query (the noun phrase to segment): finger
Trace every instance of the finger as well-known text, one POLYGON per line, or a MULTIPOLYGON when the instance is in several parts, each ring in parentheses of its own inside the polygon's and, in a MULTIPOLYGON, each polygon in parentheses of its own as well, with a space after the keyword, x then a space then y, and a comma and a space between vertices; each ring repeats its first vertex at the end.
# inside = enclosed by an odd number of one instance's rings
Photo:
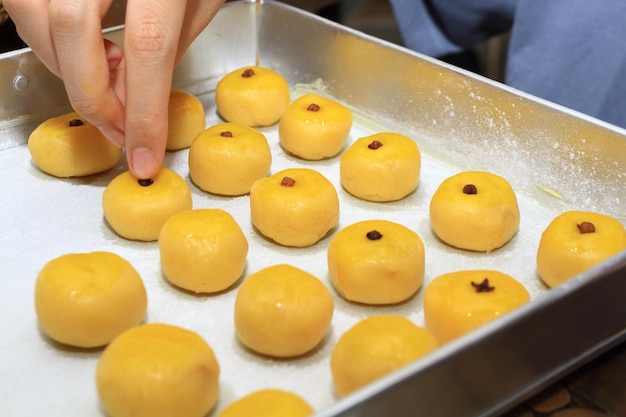
POLYGON ((154 0, 149 2, 133 0, 128 2, 126 15, 124 57, 126 68, 126 123, 125 128, 128 164, 131 171, 137 178, 152 178, 158 173, 164 157, 167 138, 168 103, 171 87, 173 69, 176 56, 180 33, 185 14, 186 1, 154 0))
POLYGON ((112 0, 50 0, 49 11, 51 32, 61 76, 71 103, 75 110, 93 124, 100 128, 106 136, 119 145, 123 141, 124 113, 123 105, 113 90, 111 83, 111 64, 121 62, 120 53, 110 46, 106 46, 102 36, 101 20, 112 0))
POLYGON ((50 30, 48 15, 48 10, 49 0, 4 0, 2 3, 8 12, 16 26, 17 31, 20 37, 33 51, 42 62, 51 72, 60 77, 60 70, 58 64, 54 45, 50 30))

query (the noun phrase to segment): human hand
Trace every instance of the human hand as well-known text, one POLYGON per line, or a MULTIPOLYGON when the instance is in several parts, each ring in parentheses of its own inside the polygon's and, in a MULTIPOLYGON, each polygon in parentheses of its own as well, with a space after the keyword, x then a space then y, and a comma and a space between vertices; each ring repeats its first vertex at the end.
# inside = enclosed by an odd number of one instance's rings
POLYGON ((158 173, 164 157, 167 137, 167 116, 169 96, 174 68, 191 43, 214 17, 224 0, 127 0, 123 49, 103 38, 101 21, 114 0, 3 0, 3 5, 15 23, 19 34, 48 69, 63 80, 70 102, 75 110, 88 121, 98 127, 109 140, 121 147, 125 146, 129 168, 138 179, 152 178, 158 173))

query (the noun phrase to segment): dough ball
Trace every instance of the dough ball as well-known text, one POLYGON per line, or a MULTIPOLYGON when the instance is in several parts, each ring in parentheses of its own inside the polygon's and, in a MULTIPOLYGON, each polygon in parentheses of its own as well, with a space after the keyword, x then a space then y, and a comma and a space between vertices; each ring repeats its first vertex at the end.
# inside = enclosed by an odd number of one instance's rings
POLYGON ((283 170, 263 179, 256 181, 251 188, 250 197, 251 216, 254 226, 265 236, 284 246, 301 247, 311 246, 319 241, 333 228, 337 225, 339 217, 339 201, 337 193, 332 183, 317 171, 306 168, 293 168, 283 170))
POLYGON ((96 127, 82 118, 75 111, 43 121, 31 134, 28 141, 28 149, 33 160, 40 169, 50 175, 63 178, 85 176, 102 172, 107 170, 118 164, 122 156, 123 151, 104 137, 96 127))
POLYGON ((334 385, 339 396, 343 397, 379 379, 384 376, 401 368, 431 352, 437 348, 437 343, 433 335, 425 329, 416 325, 405 317, 394 315, 370 316, 360 321, 341 336, 332 351, 330 365, 334 385))
POLYGON ((102 200, 103 209, 105 218, 114 231, 122 237, 130 240, 147 241, 154 241, 158 239, 159 231, 166 220, 174 214, 192 208, 192 199, 189 187, 182 177, 170 169, 163 167, 153 180, 143 180, 135 178, 129 171, 123 173, 114 178, 105 189, 102 200))
POLYGON ((440 344, 446 343, 471 331, 515 309, 530 300, 529 294, 523 285, 509 275, 494 270, 468 270, 448 273, 437 277, 426 286, 424 293, 424 314, 426 326, 435 336, 440 344))
POLYGON ((489 252, 502 246, 509 242, 517 232, 520 222, 520 213, 515 193, 512 187, 504 178, 488 172, 466 171, 455 175, 443 181, 432 197, 430 205, 430 218, 433 231, 442 241, 451 246, 462 249, 481 252, 489 252))
POLYGON ((215 97, 217 109, 221 116, 227 121, 241 124, 252 127, 270 126, 278 121, 290 103, 290 92, 288 83, 281 74, 267 68, 256 66, 249 66, 238 69, 227 74, 219 81, 216 87, 215 97))
POLYGON ((321 160, 335 156, 342 150, 348 138, 352 124, 353 119, 351 110, 339 102, 313 94, 307 94, 295 100, 286 110, 279 121, 279 141, 285 150, 305 160, 321 160))
POLYGON ((98 395, 107 415, 114 417, 204 417, 215 406, 218 396, 220 367, 212 349, 202 337, 193 331, 167 324, 151 323, 132 328, 120 335, 105 349, 97 365, 96 374, 96 383, 98 395))
POLYGON ((369 304, 389 304, 404 301, 417 292, 423 282, 425 267, 425 254, 423 242, 416 233, 402 225, 384 220, 366 220, 348 226, 338 231, 329 244, 327 255, 329 274, 333 285, 341 296, 351 301, 369 304))
POLYGON ((197 209, 180 212, 170 217, 161 228, 158 241, 161 265, 164 275, 169 282, 184 289, 198 293, 211 293, 225 290, 234 284, 241 276, 245 268, 248 249, 248 242, 239 225, 229 213, 220 209, 197 209))
POLYGON ((550 287, 554 287, 606 260, 610 257, 626 249, 626 232, 621 222, 614 218, 600 213, 577 211, 567 211, 554 218, 544 231, 541 237, 537 253, 537 269, 542 280, 550 287))
POLYGON ((249 193, 252 185, 255 181, 268 175, 272 161, 270 147, 266 138, 260 131, 240 124, 232 123, 223 123, 211 127, 199 134, 194 140, 190 148, 188 159, 191 180, 200 188, 210 193, 233 196, 243 195, 249 193))
POLYGON ((130 263, 116 254, 105 252, 93 252, 89 253, 75 253, 63 255, 48 262, 39 273, 35 286, 35 307, 40 326, 45 333, 54 340, 63 344, 84 348, 89 348, 107 345, 117 336, 128 329, 139 324, 144 320, 147 309, 147 296, 142 279, 130 263))
POLYGON ((287 358, 301 355, 314 349, 322 340, 329 328, 334 310, 333 298, 326 286, 317 277, 290 265, 279 264, 261 270, 247 277, 239 289, 235 300, 234 317, 236 332, 239 339, 245 346, 258 353, 270 356, 287 358))
POLYGON ((278 389, 261 389, 245 396, 227 406, 217 417, 306 417, 314 414, 314 409, 300 396, 292 392, 278 389))
POLYGON ((358 198, 369 201, 384 202, 400 200, 410 194, 418 187, 421 167, 421 155, 417 145, 412 139, 397 133, 385 132, 357 139, 342 155, 340 162, 340 176, 341 182, 346 191, 358 198))
POLYGON ((202 102, 195 96, 183 90, 177 89, 172 89, 170 95, 168 109, 168 132, 166 150, 177 150, 189 147, 196 136, 206 128, 206 118, 204 108, 202 102))

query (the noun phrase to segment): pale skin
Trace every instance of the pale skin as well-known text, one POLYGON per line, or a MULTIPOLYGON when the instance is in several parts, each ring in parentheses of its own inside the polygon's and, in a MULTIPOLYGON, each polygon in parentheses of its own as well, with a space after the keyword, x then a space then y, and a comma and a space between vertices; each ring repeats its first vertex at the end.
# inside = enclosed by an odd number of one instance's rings
POLYGON ((50 71, 62 79, 72 106, 81 116, 98 127, 107 138, 120 147, 125 147, 129 168, 138 179, 152 178, 157 174, 163 162, 167 137, 167 109, 174 68, 192 42, 214 17, 224 0, 127 0, 124 43, 123 48, 103 38, 101 21, 114 0, 3 0, 2 3, 15 23, 20 36, 50 71))

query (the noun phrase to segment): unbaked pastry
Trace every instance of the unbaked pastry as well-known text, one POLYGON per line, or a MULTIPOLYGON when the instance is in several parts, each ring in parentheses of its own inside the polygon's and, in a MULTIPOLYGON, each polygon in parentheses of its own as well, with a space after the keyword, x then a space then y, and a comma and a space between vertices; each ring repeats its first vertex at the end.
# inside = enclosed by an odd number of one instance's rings
POLYGON ((158 239, 159 232, 164 222, 172 215, 192 208, 192 201, 190 189, 185 180, 177 173, 163 166, 155 178, 146 180, 136 178, 128 170, 114 178, 104 190, 102 201, 104 216, 108 223, 117 234, 129 240, 154 241, 158 239))
POLYGON ((276 124, 290 103, 290 92, 288 83, 282 75, 268 68, 257 66, 247 66, 228 73, 219 81, 216 87, 215 98, 218 112, 226 121, 243 124, 252 127, 268 126, 276 124))
POLYGON ((341 156, 340 165, 340 177, 342 186, 351 194, 360 199, 377 202, 397 201, 415 191, 419 184, 421 165, 421 154, 415 141, 403 135, 392 132, 384 132, 357 139, 341 156))
POLYGON ((270 146, 266 138, 259 130, 236 123, 221 123, 210 127, 199 134, 193 141, 189 150, 188 161, 191 179, 199 188, 210 193, 233 196, 243 195, 249 193, 252 185, 255 181, 268 175, 272 161, 270 146))
POLYGON ((537 255, 537 270, 543 281, 550 287, 554 287, 589 269, 612 256, 626 249, 626 232, 622 223, 614 218, 600 213, 579 211, 567 211, 555 217, 543 232, 539 244, 537 255))
POLYGON ((256 181, 251 188, 250 197, 251 216, 254 226, 265 236, 284 246, 303 247, 310 246, 316 243, 337 225, 339 217, 339 201, 337 193, 332 183, 317 171, 306 168, 292 168, 280 171, 268 177, 256 181))
POLYGON ((96 126, 91 124, 74 112, 71 112, 60 116, 51 118, 43 122, 29 135, 28 148, 34 163, 43 171, 51 175, 63 178, 85 176, 105 171, 117 165, 122 157, 123 151, 103 136, 96 126))
POLYGON ((335 156, 342 150, 348 138, 352 124, 353 119, 351 110, 337 101, 322 97, 315 94, 307 94, 292 102, 281 117, 279 124, 279 140, 284 149, 290 153, 306 160, 321 160, 335 156))
POLYGON ((351 301, 369 304, 388 304, 401 302, 413 296, 423 283, 425 267, 425 254, 423 242, 417 233, 400 224, 385 220, 367 220, 352 224, 340 230, 333 236, 327 251, 328 268, 331 282, 341 296, 351 301))
POLYGON ((502 272, 490 270, 464 270, 447 273, 439 276, 427 285, 424 292, 424 315, 426 326, 435 336, 440 344, 446 343, 512 311, 530 300, 529 293, 523 285, 512 277, 502 272))
POLYGON ((35 285, 35 308, 39 323, 43 331, 54 340, 63 344, 84 348, 92 348, 106 345, 124 331, 141 323, 145 318, 147 307, 147 294, 142 280, 135 268, 125 259, 114 253, 99 251, 98 252, 65 254, 46 263, 39 273, 35 285))
POLYGON ((466 171, 455 175, 443 181, 432 196, 430 206, 430 219, 433 230, 440 239, 449 245, 462 249, 481 252, 489 252, 502 246, 509 242, 517 232, 520 222, 520 213, 515 192, 507 180, 493 173, 477 171, 466 171))

